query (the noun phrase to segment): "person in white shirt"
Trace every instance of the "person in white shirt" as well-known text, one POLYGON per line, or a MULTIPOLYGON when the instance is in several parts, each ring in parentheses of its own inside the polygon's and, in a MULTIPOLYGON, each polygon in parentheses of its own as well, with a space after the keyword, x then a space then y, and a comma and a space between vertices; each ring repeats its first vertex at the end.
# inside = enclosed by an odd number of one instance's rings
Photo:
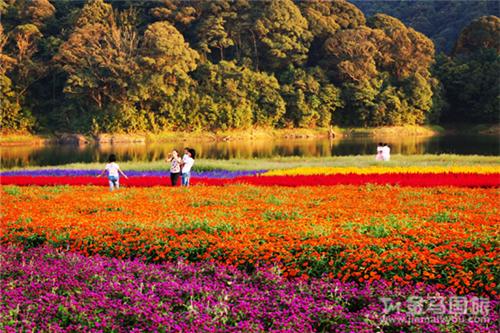
POLYGON ((190 182, 191 169, 194 164, 195 152, 195 150, 191 148, 185 148, 184 153, 181 164, 181 170, 182 186, 189 186, 190 182))
POLYGON ((390 150, 391 150, 388 144, 386 143, 384 143, 384 145, 382 149, 382 156, 384 161, 389 161, 390 159, 390 150))
POLYGON ((382 161, 383 159, 383 152, 384 148, 383 150, 384 144, 382 143, 378 143, 377 148, 376 161, 382 161))
POLYGON ((122 171, 119 166, 116 162, 116 157, 113 153, 109 157, 109 162, 110 163, 106 164, 105 168, 98 177, 99 177, 103 176, 106 172, 108 173, 108 177, 110 189, 111 192, 115 189, 119 189, 119 174, 122 174, 127 180, 128 178, 122 171))

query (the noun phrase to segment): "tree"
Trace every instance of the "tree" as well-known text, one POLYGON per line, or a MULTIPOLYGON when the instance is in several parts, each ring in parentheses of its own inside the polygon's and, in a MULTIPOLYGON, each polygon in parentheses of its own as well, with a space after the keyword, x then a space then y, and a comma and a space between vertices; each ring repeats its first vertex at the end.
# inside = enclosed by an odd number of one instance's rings
POLYGON ((2 98, 6 106, 3 110, 2 120, 7 129, 23 130, 27 130, 33 127, 34 121, 31 113, 30 100, 27 96, 33 84, 45 75, 46 70, 42 64, 35 58, 42 35, 36 25, 29 23, 17 25, 8 35, 3 33, 3 26, 0 30, 0 72, 2 83, 6 86, 2 88, 2 98))
POLYGON ((473 21, 467 26, 464 29, 459 36, 456 42, 453 53, 455 55, 473 53, 480 49, 492 49, 499 53, 500 53, 500 18, 495 16, 484 16, 473 21))
POLYGON ((411 0, 379 0, 375 1, 357 0, 351 0, 349 1, 363 11, 366 16, 370 16, 380 13, 386 14, 399 19, 407 26, 412 28, 424 34, 433 41, 438 52, 444 52, 449 54, 453 51, 454 44, 463 28, 476 18, 487 15, 498 15, 499 11, 499 5, 497 1, 484 0, 464 1, 433 1, 411 0))
POLYGON ((413 74, 418 73, 423 76, 429 77, 429 69, 434 60, 434 46, 431 40, 422 34, 410 28, 405 27, 403 23, 395 18, 382 14, 377 14, 369 19, 367 24, 370 28, 382 30, 385 34, 385 38, 379 38, 377 47, 380 52, 378 57, 382 57, 378 61, 381 65, 383 70, 387 70, 394 74, 398 79, 403 79, 413 74))
POLYGON ((213 129, 218 128, 248 128, 254 125, 259 126, 276 126, 282 118, 285 112, 285 104, 279 93, 279 83, 273 76, 238 66, 234 62, 222 61, 216 65, 208 63, 204 64, 194 73, 194 77, 198 83, 198 95, 207 97, 202 101, 199 112, 203 115, 204 121, 203 126, 213 129))
MULTIPOLYGON (((255 24, 254 30, 258 38, 258 42, 263 48, 263 52, 258 56, 262 58, 261 64, 265 65, 264 67, 270 70, 277 70, 287 68, 289 64, 296 65, 302 65, 306 60, 309 47, 313 35, 309 32, 307 20, 303 17, 298 7, 290 0, 262 1, 261 13, 255 24)), ((261 6, 261 2, 253 5, 261 6)))
POLYGON ((77 22, 90 22, 75 30, 61 47, 56 59, 63 67, 68 76, 65 92, 77 102, 77 106, 86 113, 85 117, 100 125, 94 131, 145 130, 155 116, 151 108, 157 98, 171 94, 179 77, 185 77, 187 72, 195 68, 197 56, 196 52, 188 47, 180 33, 169 22, 157 22, 149 25, 145 31, 141 43, 139 34, 135 27, 132 10, 123 12, 117 17, 101 1, 93 1, 87 5, 92 9, 84 8, 81 15, 85 18, 90 13, 104 13, 99 20, 90 20, 79 18, 77 22))
POLYGON ((320 62, 323 68, 327 69, 327 73, 334 82, 341 83, 347 81, 361 81, 365 79, 375 77, 378 73, 375 60, 379 52, 378 47, 378 39, 384 38, 381 33, 365 27, 360 27, 355 29, 340 30, 326 40, 323 47, 325 56, 320 62))
POLYGON ((331 125, 332 116, 337 108, 341 106, 340 95, 340 91, 333 85, 329 83, 322 70, 318 67, 309 69, 308 71, 290 66, 287 71, 283 72, 280 76, 282 94, 286 102, 286 109, 285 120, 295 127, 326 127, 331 125))
POLYGON ((29 21, 36 25, 40 28, 44 23, 48 19, 52 17, 55 13, 55 7, 47 0, 32 0, 27 2, 24 9, 23 16, 27 17, 29 21))
POLYGON ((142 44, 141 60, 152 70, 157 71, 165 75, 185 75, 186 73, 195 69, 199 56, 185 41, 183 37, 174 26, 167 22, 157 22, 148 26, 144 34, 144 40, 142 44))
POLYGON ((300 1, 300 8, 309 25, 309 28, 314 38, 311 45, 308 57, 308 63, 315 66, 322 55, 322 47, 325 41, 337 31, 341 29, 354 29, 359 27, 365 25, 365 18, 362 12, 356 7, 347 1, 341 0, 334 1, 316 0, 300 1))
POLYGON ((157 19, 162 20, 166 20, 175 25, 178 29, 189 26, 194 20, 196 20, 200 13, 199 9, 196 8, 197 2, 192 1, 170 0, 161 0, 157 2, 162 6, 153 7, 150 11, 153 16, 157 19))
POLYGON ((102 0, 89 0, 82 9, 75 23, 75 28, 81 28, 88 25, 97 24, 106 25, 110 26, 114 24, 114 17, 112 5, 106 3, 102 0))
POLYGON ((17 93, 12 88, 12 82, 6 74, 16 63, 16 59, 4 53, 4 47, 8 40, 7 36, 3 33, 3 27, 0 23, 0 103, 1 107, 0 118, 0 126, 3 131, 19 131, 30 130, 33 125, 34 120, 29 114, 25 114, 21 107, 17 93))
POLYGON ((352 29, 339 30, 326 40, 324 46, 324 57, 320 62, 332 80, 343 87, 344 107, 336 119, 342 123, 359 126, 370 126, 416 124, 423 124, 432 118, 432 114, 440 111, 433 104, 436 99, 435 94, 439 91, 438 86, 430 72, 434 57, 434 50, 432 42, 421 34, 406 26, 397 19, 378 13, 367 21, 367 25, 352 29))
POLYGON ((219 56, 217 60, 224 60, 224 50, 235 45, 235 42, 229 33, 228 26, 231 21, 237 19, 236 6, 228 0, 221 0, 223 1, 210 2, 202 2, 199 6, 199 15, 198 19, 194 25, 194 30, 196 37, 196 43, 199 49, 204 55, 211 54, 213 49, 218 49, 219 56))
POLYGON ((483 17, 474 21, 463 30, 457 41, 454 54, 451 58, 442 54, 438 56, 434 71, 436 75, 442 83, 444 92, 449 105, 445 110, 442 117, 443 122, 452 122, 495 123, 499 121, 500 97, 500 80, 498 74, 500 70, 500 53, 498 42, 498 25, 500 21, 499 17, 483 17))
POLYGON ((0 127, 2 132, 17 131, 24 131, 31 130, 34 124, 34 118, 27 112, 20 107, 16 93, 12 88, 12 81, 4 74, 0 74, 0 103, 1 107, 0 118, 0 127))
POLYGON ((318 0, 300 1, 300 6, 305 17, 309 24, 309 30, 311 31, 315 38, 319 38, 324 41, 329 36, 333 34, 340 29, 353 29, 365 25, 365 18, 362 12, 357 7, 346 1, 342 0, 332 1, 318 0))

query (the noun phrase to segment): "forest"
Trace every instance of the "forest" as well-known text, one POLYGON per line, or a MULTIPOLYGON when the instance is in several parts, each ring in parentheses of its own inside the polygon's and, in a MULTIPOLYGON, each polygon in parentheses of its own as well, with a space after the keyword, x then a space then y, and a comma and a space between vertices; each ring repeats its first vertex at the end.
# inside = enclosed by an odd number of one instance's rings
POLYGON ((259 127, 270 128, 321 128, 330 126, 359 127, 460 123, 499 123, 500 98, 500 21, 497 2, 478 1, 474 11, 467 10, 463 2, 443 1, 427 1, 425 6, 416 1, 380 2, 344 1, 238 0, 200 1, 162 0, 142 1, 0 0, 0 124, 2 133, 62 131, 88 133, 148 132, 243 129, 259 127))

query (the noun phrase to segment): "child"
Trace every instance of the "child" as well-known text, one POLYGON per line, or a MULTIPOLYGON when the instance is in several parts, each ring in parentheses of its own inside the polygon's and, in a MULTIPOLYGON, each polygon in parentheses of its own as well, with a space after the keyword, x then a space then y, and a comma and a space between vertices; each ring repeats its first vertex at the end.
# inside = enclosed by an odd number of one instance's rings
POLYGON ((194 164, 195 150, 190 148, 185 148, 184 152, 184 156, 183 156, 181 165, 182 165, 181 175, 182 179, 182 186, 189 186, 190 182, 190 172, 193 165, 194 164))
POLYGON ((105 168, 102 172, 98 177, 100 177, 106 173, 107 170, 108 174, 108 177, 110 189, 112 192, 114 188, 119 189, 119 173, 121 173, 127 180, 128 178, 121 170, 119 166, 116 162, 116 157, 113 153, 109 157, 109 162, 110 163, 106 164, 105 168))
POLYGON ((174 149, 171 154, 169 154, 166 161, 171 163, 170 171, 171 185, 173 186, 177 186, 178 179, 181 173, 181 170, 180 166, 182 161, 180 157, 178 156, 178 152, 174 149))

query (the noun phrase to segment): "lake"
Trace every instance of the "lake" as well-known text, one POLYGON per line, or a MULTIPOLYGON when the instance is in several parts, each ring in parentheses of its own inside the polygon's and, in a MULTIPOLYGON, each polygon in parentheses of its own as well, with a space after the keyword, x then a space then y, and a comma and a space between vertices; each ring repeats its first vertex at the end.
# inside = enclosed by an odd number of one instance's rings
POLYGON ((87 145, 82 146, 70 145, 0 147, 0 167, 5 168, 32 166, 44 166, 64 164, 78 162, 104 162, 110 153, 115 153, 119 161, 143 161, 162 160, 174 147, 181 151, 184 146, 195 147, 199 158, 225 159, 238 158, 268 158, 280 156, 330 156, 375 154, 377 142, 382 141, 387 142, 391 147, 392 153, 409 155, 418 154, 429 154, 500 155, 500 142, 497 136, 468 135, 443 135, 431 137, 389 137, 385 138, 357 137, 331 140, 327 139, 297 139, 259 140, 219 142, 193 141, 143 144, 87 145))

